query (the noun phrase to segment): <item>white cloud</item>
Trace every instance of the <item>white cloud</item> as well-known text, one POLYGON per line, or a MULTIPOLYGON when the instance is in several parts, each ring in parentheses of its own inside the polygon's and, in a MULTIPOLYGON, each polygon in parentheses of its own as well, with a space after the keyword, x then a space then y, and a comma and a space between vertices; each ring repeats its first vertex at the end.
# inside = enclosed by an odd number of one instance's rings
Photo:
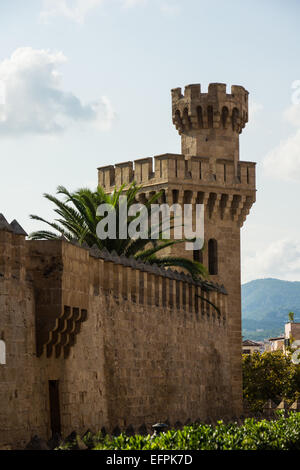
POLYGON ((102 95, 101 99, 101 103, 96 104, 96 105, 95 109, 98 114, 100 113, 100 118, 97 123, 99 128, 104 131, 107 131, 111 129, 113 122, 116 118, 116 114, 112 105, 108 97, 102 95), (101 118, 101 112, 103 116, 101 118))
POLYGON ((285 120, 287 121, 294 126, 300 128, 300 104, 292 104, 290 107, 285 110, 283 115, 285 120))
POLYGON ((40 19, 45 22, 49 22, 50 19, 57 16, 63 16, 69 19, 78 23, 83 23, 88 13, 95 8, 102 4, 105 0, 44 0, 44 10, 40 14, 40 19))
POLYGON ((291 239, 283 239, 274 242, 266 246, 261 248, 255 252, 251 252, 245 253, 242 259, 242 270, 244 274, 243 282, 247 282, 254 279, 270 277, 283 279, 286 280, 300 280, 300 240, 296 241, 291 239))
POLYGON ((5 86, 5 103, 0 106, 0 133, 14 134, 35 133, 41 134, 58 132, 62 131, 72 123, 76 122, 93 124, 104 130, 109 129, 114 118, 114 112, 108 97, 103 97, 97 101, 84 105, 79 98, 71 92, 65 91, 61 88, 59 67, 67 61, 62 52, 51 53, 46 50, 36 50, 29 47, 17 49, 9 58, 0 63, 0 82, 5 86))
POLYGON ((300 104, 296 102, 292 104, 283 112, 283 119, 293 125, 297 129, 289 137, 283 140, 273 149, 267 154, 264 160, 263 165, 267 173, 277 178, 289 181, 300 181, 300 104))
POLYGON ((268 153, 265 158, 263 164, 265 170, 271 175, 280 179, 300 181, 300 129, 288 138, 280 142, 280 144, 268 153))

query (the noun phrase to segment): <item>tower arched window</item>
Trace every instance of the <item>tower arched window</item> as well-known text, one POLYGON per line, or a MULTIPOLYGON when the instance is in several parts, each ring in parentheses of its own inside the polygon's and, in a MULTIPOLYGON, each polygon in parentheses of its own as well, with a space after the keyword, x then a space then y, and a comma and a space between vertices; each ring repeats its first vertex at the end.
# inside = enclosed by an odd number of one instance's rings
POLYGON ((222 120, 222 124, 223 128, 226 128, 227 126, 227 121, 229 113, 228 108, 224 106, 222 109, 221 120, 222 120))
POLYGON ((208 126, 209 128, 213 128, 213 105, 212 107, 211 105, 207 107, 207 114, 208 126))
POLYGON ((203 117, 202 108, 203 107, 199 106, 197 108, 197 116, 198 124, 199 128, 203 128, 203 117))
POLYGON ((188 130, 192 128, 191 123, 189 115, 188 110, 186 107, 183 112, 183 116, 182 118, 183 124, 186 128, 188 130))
POLYGON ((0 340, 0 365, 5 365, 6 363, 6 346, 4 341, 2 340, 0 340))
POLYGON ((234 108, 232 112, 232 128, 233 130, 237 130, 237 124, 239 116, 239 110, 236 108, 234 108))
POLYGON ((218 274, 218 245, 217 240, 211 238, 208 242, 208 262, 209 274, 214 275, 218 274))

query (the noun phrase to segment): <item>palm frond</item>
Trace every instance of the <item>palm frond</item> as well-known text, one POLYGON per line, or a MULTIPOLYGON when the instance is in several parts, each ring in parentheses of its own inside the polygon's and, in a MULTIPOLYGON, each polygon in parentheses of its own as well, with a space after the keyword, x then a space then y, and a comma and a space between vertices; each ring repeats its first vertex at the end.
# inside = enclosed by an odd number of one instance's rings
POLYGON ((32 232, 29 234, 29 238, 33 240, 53 240, 61 238, 56 234, 56 233, 48 231, 41 231, 43 230, 39 231, 32 232))
POLYGON ((57 187, 57 194, 65 197, 63 201, 57 197, 47 193, 43 196, 56 206, 54 210, 59 217, 52 222, 46 220, 36 215, 30 215, 32 219, 45 223, 58 233, 42 230, 31 233, 29 237, 33 239, 53 239, 58 238, 62 235, 69 240, 75 237, 81 245, 84 241, 90 246, 95 244, 101 249, 105 247, 110 252, 114 250, 120 255, 133 256, 145 262, 155 263, 163 267, 179 267, 190 273, 194 279, 204 278, 208 276, 207 270, 202 264, 183 257, 169 256, 156 256, 160 251, 188 240, 170 240, 165 238, 163 217, 159 217, 158 223, 151 225, 150 214, 151 205, 155 203, 162 194, 162 191, 156 193, 144 204, 148 211, 149 216, 148 225, 148 238, 131 239, 128 235, 128 227, 139 215, 130 216, 126 215, 126 223, 127 237, 123 239, 117 238, 100 240, 96 232, 97 226, 102 217, 97 215, 97 208, 102 204, 109 204, 116 210, 116 217, 117 233, 119 233, 120 223, 119 217, 123 202, 121 196, 125 195, 128 210, 138 199, 138 193, 143 188, 134 181, 125 190, 125 185, 115 188, 112 194, 107 194, 100 185, 93 191, 88 188, 83 187, 73 192, 68 191, 63 185, 57 187))
POLYGON ((202 279, 207 277, 208 275, 206 268, 200 263, 195 261, 190 260, 186 258, 180 257, 173 257, 169 256, 158 258, 160 257, 151 256, 146 260, 152 264, 156 264, 162 267, 180 267, 184 269, 189 272, 194 279, 202 279))

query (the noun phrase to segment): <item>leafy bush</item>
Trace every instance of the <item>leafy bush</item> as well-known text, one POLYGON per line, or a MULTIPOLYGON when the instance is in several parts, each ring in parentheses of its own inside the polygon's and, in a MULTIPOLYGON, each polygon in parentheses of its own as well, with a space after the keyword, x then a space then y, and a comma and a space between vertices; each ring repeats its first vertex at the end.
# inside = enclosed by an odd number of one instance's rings
POLYGON ((254 411, 262 411, 263 404, 269 399, 273 400, 277 405, 283 398, 291 405, 300 395, 300 366, 292 363, 290 355, 285 356, 280 350, 275 352, 255 353, 251 355, 243 355, 243 397, 247 400, 254 411))
MULTIPOLYGON (((244 424, 239 426, 237 423, 224 424, 221 420, 215 427, 210 425, 201 424, 199 425, 187 426, 180 430, 171 430, 156 436, 147 435, 147 436, 138 435, 130 436, 123 434, 117 437, 98 435, 94 437, 95 450, 207 450, 300 450, 300 413, 291 413, 286 419, 282 413, 278 412, 278 419, 273 421, 249 419, 245 420, 244 424)), ((89 436, 89 442, 91 442, 91 436, 89 436)))

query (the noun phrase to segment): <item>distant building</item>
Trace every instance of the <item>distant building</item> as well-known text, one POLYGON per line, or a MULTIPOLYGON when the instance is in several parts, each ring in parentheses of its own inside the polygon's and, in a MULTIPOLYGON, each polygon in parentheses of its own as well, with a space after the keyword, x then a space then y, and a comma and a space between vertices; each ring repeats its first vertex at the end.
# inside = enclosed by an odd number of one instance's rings
POLYGON ((255 352, 261 352, 263 348, 263 344, 259 342, 255 342, 248 339, 242 342, 242 353, 245 354, 252 354, 255 352))
POLYGON ((290 346, 291 346, 294 341, 300 340, 300 323, 292 322, 290 322, 285 324, 285 336, 284 349, 290 346))
POLYGON ((284 349, 284 343, 285 337, 283 336, 279 336, 281 337, 269 338, 269 339, 265 346, 265 351, 272 351, 270 352, 277 351, 283 351, 284 349))
POLYGON ((277 351, 279 350, 285 353, 287 348, 291 345, 293 341, 300 340, 300 323, 293 322, 289 322, 285 324, 285 329, 284 334, 279 337, 271 338, 266 342, 265 347, 265 351, 277 351))

